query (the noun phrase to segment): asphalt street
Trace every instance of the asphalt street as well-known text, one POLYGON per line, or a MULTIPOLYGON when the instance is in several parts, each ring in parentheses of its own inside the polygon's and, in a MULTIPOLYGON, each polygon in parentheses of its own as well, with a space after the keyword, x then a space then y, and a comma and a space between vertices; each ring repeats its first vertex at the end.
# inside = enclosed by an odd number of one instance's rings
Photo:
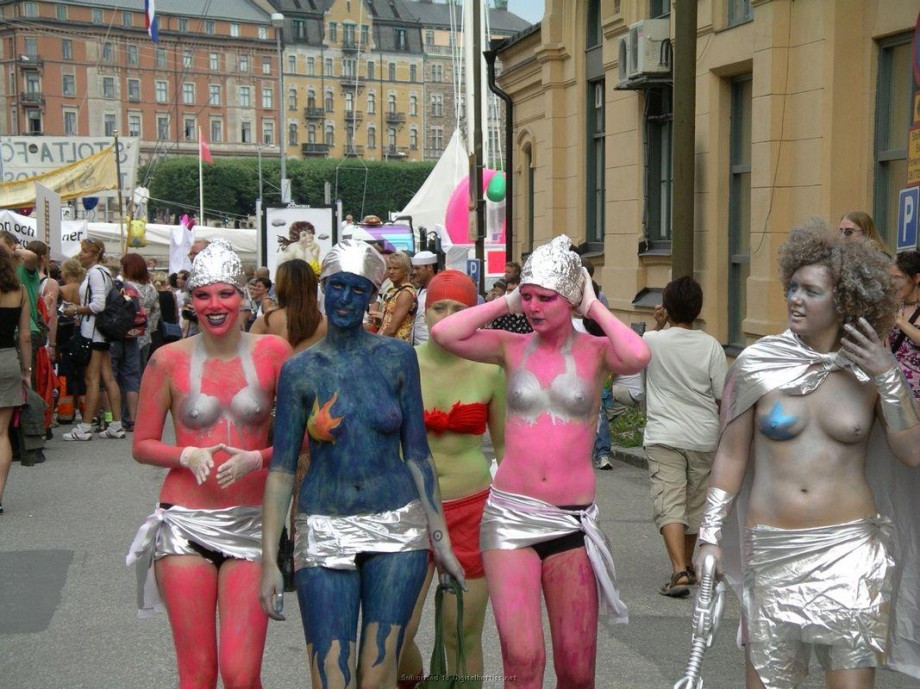
MULTIPOLYGON (((169 688, 177 685, 171 634, 164 614, 144 621, 136 618, 135 572, 125 566, 125 555, 138 526, 153 509, 164 470, 136 464, 130 457, 130 440, 97 440, 81 443, 63 443, 61 427, 46 447, 47 462, 28 468, 14 462, 3 501, 6 513, 0 517, 0 688, 7 689, 169 688)), ((630 624, 599 632, 597 686, 642 689, 669 689, 683 674, 689 655, 691 599, 673 600, 656 593, 669 571, 663 546, 651 520, 647 472, 643 469, 617 460, 612 471, 597 471, 601 525, 612 541, 621 592, 630 609, 630 624)), ((286 594, 286 623, 271 623, 261 676, 266 689, 284 689, 309 686, 302 631, 294 594, 286 594)), ((739 615, 738 603, 730 596, 720 634, 703 661, 703 674, 707 689, 737 689, 744 686, 742 656, 733 643, 739 615)), ((488 616, 484 640, 486 687, 502 686, 500 649, 492 617, 488 616)), ((887 689, 917 687, 917 680, 882 670, 875 686, 887 689)), ((429 655, 433 637, 431 600, 418 639, 424 656, 429 655)), ((550 661, 543 686, 556 686, 550 661)), ((813 676, 805 687, 823 687, 823 677, 813 676)))

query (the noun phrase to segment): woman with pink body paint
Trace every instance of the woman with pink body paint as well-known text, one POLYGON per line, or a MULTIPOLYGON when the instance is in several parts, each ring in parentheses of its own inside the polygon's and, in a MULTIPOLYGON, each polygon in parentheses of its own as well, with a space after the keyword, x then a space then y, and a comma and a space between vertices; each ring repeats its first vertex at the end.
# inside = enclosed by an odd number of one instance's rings
POLYGON ((626 609, 618 595, 608 542, 598 528, 592 455, 601 386, 610 374, 633 374, 645 368, 650 353, 640 337, 598 302, 577 254, 570 251, 570 239, 563 235, 535 251, 522 270, 521 288, 504 297, 452 315, 432 327, 431 337, 447 351, 471 360, 502 365, 507 377, 506 448, 482 519, 481 540, 487 583, 500 638, 506 687, 541 688, 547 658, 541 618, 541 591, 545 600, 550 624, 558 688, 594 688, 599 606, 617 622, 626 622, 626 609), (523 313, 535 332, 526 334, 480 329, 485 324, 508 313, 523 313), (599 323, 607 338, 596 337, 573 330, 571 312, 575 309, 599 323))
POLYGON ((143 618, 164 604, 173 630, 180 689, 215 689, 220 678, 225 689, 258 689, 268 620, 260 605, 262 497, 272 452, 267 435, 280 368, 293 351, 286 341, 274 335, 252 335, 242 331, 238 322, 246 282, 239 259, 223 240, 215 240, 197 255, 188 282, 189 300, 198 315, 200 334, 160 347, 151 358, 142 381, 132 452, 136 461, 168 469, 159 495, 157 508, 141 528, 129 551, 128 564, 137 563, 139 571, 139 607, 143 618), (166 442, 163 437, 167 413, 172 417, 176 442, 166 442))

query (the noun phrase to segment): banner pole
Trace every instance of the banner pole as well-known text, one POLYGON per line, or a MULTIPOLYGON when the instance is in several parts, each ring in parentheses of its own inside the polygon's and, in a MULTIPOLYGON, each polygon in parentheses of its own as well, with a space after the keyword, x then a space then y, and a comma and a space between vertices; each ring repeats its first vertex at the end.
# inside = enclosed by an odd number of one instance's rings
POLYGON ((118 130, 113 131, 114 141, 114 151, 116 166, 118 205, 120 241, 121 254, 126 253, 126 240, 124 224, 123 195, 121 184, 121 173, 118 136, 118 130))

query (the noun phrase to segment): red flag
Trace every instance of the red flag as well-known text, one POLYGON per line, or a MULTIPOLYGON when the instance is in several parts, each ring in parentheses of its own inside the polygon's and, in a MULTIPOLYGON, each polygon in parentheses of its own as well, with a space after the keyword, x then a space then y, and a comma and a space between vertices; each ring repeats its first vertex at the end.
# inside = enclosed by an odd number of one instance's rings
POLYGON ((208 145, 200 134, 199 135, 200 157, 202 161, 208 163, 212 163, 212 158, 210 150, 208 145))

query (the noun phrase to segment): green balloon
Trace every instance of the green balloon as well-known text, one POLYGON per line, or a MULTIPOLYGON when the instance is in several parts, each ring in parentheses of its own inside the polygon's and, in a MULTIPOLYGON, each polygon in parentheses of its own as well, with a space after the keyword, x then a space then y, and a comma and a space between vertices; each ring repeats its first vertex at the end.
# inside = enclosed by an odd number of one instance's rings
POLYGON ((486 193, 488 200, 496 203, 505 199, 506 191, 506 180, 504 172, 497 172, 492 178, 487 188, 486 193))

